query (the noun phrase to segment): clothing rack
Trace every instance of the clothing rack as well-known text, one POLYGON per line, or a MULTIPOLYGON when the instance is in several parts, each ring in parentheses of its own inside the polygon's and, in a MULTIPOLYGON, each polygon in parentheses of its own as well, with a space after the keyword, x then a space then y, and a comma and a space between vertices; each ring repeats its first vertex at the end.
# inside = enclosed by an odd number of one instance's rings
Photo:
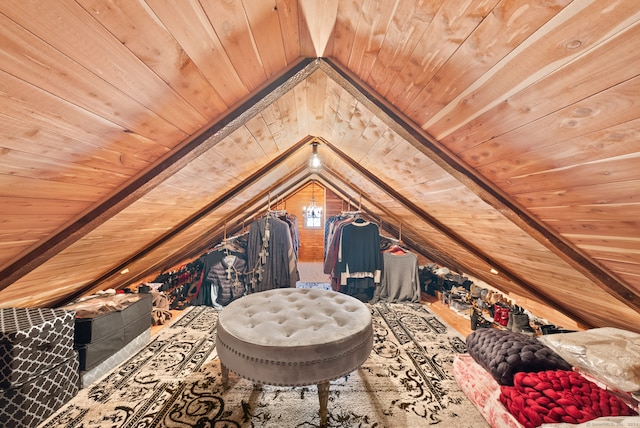
POLYGON ((219 243, 214 246, 209 252, 218 250, 222 248, 225 248, 227 243, 230 242, 234 241, 242 237, 246 236, 249 232, 247 231, 240 234, 234 236, 222 238, 224 239, 219 243))
POLYGON ((288 214, 286 210, 282 209, 277 209, 275 210, 269 210, 267 211, 267 215, 278 216, 286 215, 288 214))

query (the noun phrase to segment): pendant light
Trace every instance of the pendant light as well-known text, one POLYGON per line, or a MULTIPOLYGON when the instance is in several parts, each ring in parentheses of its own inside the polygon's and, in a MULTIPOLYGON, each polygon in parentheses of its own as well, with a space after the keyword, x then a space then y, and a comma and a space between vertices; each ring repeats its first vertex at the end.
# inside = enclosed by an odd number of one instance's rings
POLYGON ((321 167, 321 162, 320 158, 318 154, 318 148, 319 144, 318 142, 314 140, 311 145, 312 145, 312 154, 309 160, 309 168, 313 171, 318 171, 321 167))

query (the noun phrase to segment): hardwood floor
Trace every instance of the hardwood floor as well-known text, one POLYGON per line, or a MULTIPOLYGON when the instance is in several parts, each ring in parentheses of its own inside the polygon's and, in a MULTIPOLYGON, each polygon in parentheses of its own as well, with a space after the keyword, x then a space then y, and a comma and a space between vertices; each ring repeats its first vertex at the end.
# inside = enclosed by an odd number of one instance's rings
POLYGON ((459 315, 435 297, 422 292, 421 299, 421 303, 427 306, 433 312, 439 316, 448 324, 462 335, 465 337, 472 332, 469 319, 459 315))

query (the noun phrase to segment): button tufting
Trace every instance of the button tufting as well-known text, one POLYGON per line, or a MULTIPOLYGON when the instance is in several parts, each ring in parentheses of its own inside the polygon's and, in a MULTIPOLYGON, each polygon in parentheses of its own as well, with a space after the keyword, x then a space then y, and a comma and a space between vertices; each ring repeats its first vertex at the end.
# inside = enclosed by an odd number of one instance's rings
POLYGON ((365 305, 353 298, 325 290, 277 289, 252 294, 230 303, 219 315, 217 337, 220 361, 231 370, 244 377, 251 378, 257 377, 263 384, 308 385, 323 379, 334 379, 350 372, 359 366, 369 354, 373 338, 370 311, 365 305))

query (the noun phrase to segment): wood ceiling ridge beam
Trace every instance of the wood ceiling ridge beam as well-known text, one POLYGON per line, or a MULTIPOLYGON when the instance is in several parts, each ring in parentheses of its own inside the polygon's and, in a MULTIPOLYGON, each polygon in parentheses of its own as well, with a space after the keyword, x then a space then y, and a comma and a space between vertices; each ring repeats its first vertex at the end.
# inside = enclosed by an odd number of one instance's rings
MULTIPOLYGON (((272 169, 276 167, 300 150, 305 148, 313 138, 308 136, 298 142, 252 174, 246 179, 214 200, 158 238, 120 264, 84 286, 70 297, 65 297, 65 300, 79 297, 92 290, 96 289, 101 283, 118 274, 129 265, 140 259, 182 232, 240 193, 242 191, 259 180, 272 169)), ((131 277, 122 282, 131 282, 131 277)), ((266 195, 269 192, 265 192, 262 196, 266 195)), ((148 276, 145 273, 142 277, 148 276)), ((185 260, 190 257, 184 257, 185 260)), ((246 202, 243 206, 247 206, 246 202)))
POLYGON ((358 172, 368 180, 422 219, 435 229, 472 254, 472 255, 496 269, 506 278, 517 285, 522 289, 526 291, 533 290, 545 300, 547 305, 563 313, 578 322, 586 326, 592 326, 591 323, 585 321, 577 314, 568 307, 561 303, 548 294, 514 272, 505 265, 492 259, 481 250, 415 204, 398 193, 394 189, 330 143, 324 140, 324 144, 336 153, 336 155, 358 172))
POLYGON ((294 64, 279 76, 268 82, 235 106, 225 115, 195 134, 112 194, 100 202, 69 225, 53 235, 44 242, 33 248, 0 271, 0 290, 2 290, 77 241, 146 194, 196 157, 213 146, 256 114, 318 69, 319 63, 316 59, 306 58, 294 64))
POLYGON ((613 273, 533 216, 516 202, 511 200, 506 194, 468 166, 433 137, 412 123, 409 119, 379 96, 355 75, 331 59, 321 58, 320 67, 333 80, 366 106, 386 124, 478 196, 572 267, 620 301, 636 311, 640 312, 640 298, 624 280, 613 273))

